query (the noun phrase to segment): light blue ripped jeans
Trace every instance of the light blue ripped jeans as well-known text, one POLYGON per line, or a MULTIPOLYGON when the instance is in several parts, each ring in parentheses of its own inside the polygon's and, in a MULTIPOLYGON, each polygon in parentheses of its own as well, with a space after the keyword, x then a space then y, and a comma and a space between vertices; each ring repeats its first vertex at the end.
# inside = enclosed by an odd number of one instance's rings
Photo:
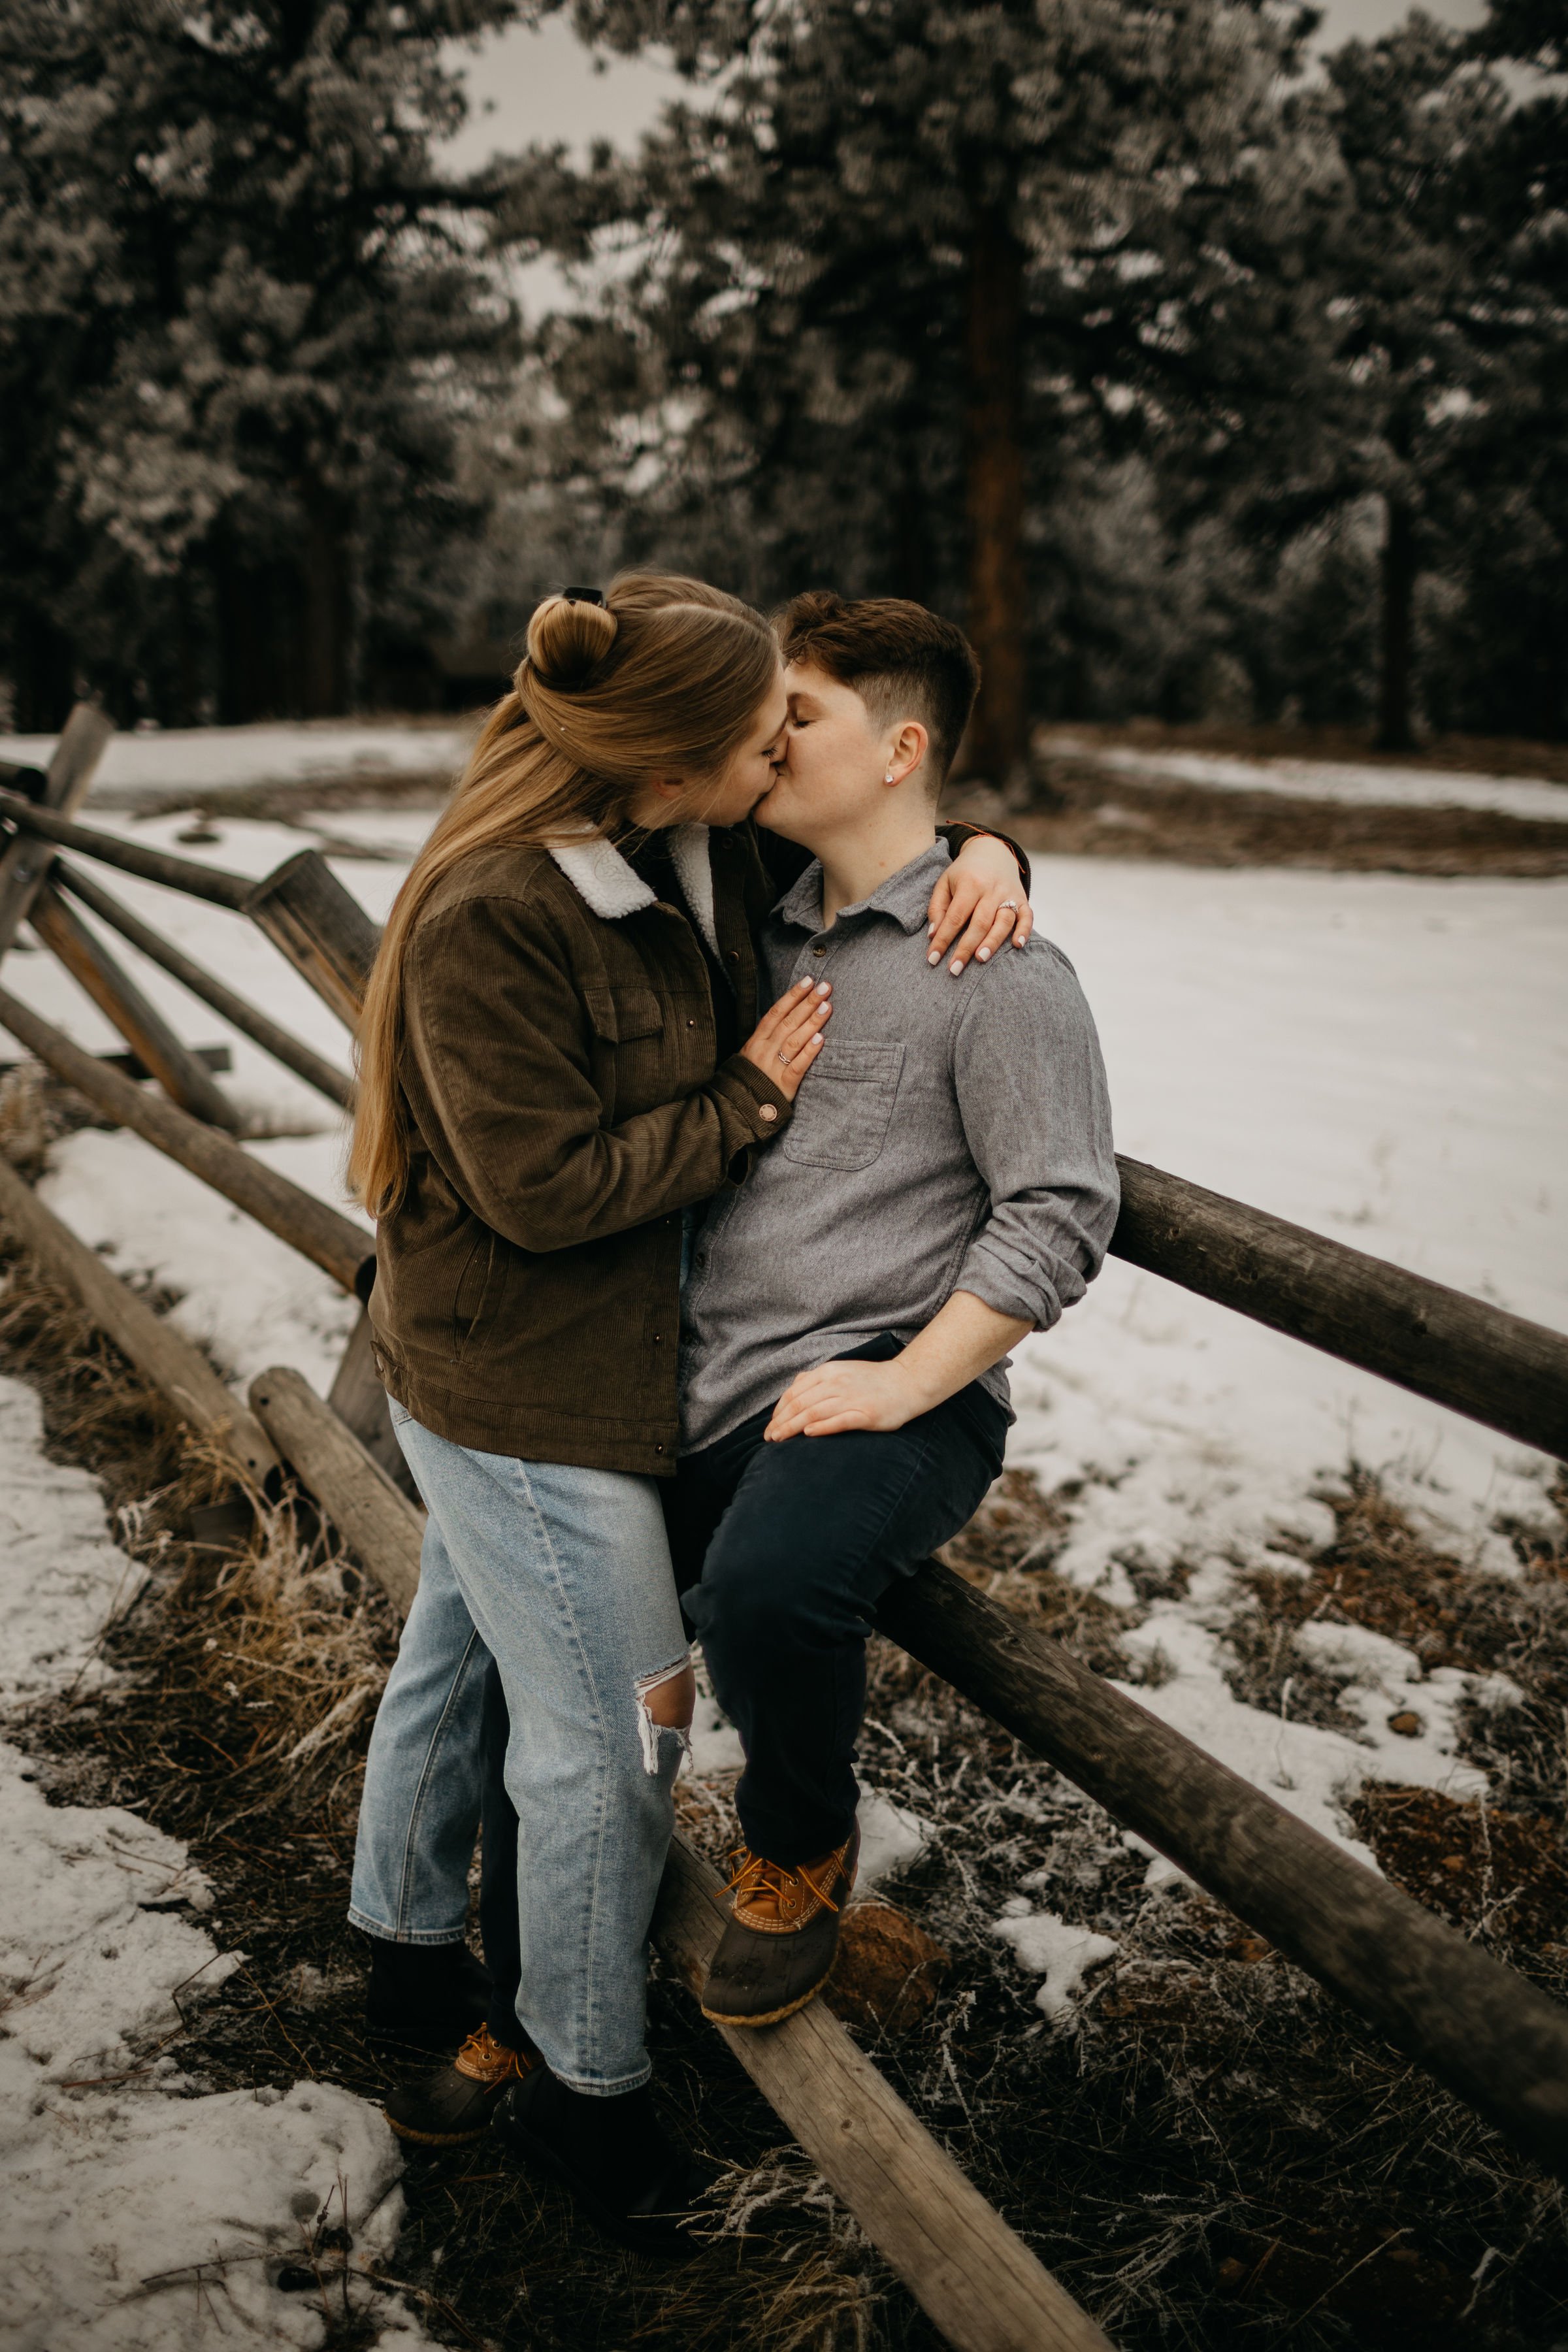
POLYGON ((510 1723, 504 1781, 519 1817, 520 2020, 557 2076, 577 2090, 609 2095, 637 2087, 650 2073, 644 2041, 647 1934, 674 1820, 671 1793, 685 1735, 653 1723, 643 1696, 684 1666, 688 1657, 658 1496, 651 1478, 527 1461, 461 1447, 429 1432, 394 1402, 393 1423, 429 1513, 417 1591, 372 1735, 359 1823, 350 1919, 370 1934, 432 1945, 462 1937, 479 1801, 482 1696, 491 1656, 499 1668, 510 1723))

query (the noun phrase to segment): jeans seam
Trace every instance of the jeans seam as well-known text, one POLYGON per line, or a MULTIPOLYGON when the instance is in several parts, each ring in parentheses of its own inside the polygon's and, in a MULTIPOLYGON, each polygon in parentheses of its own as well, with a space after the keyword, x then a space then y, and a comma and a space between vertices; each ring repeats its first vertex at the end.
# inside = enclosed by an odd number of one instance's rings
POLYGON ((423 1811, 434 1773, 437 1756, 446 1736, 458 1698, 467 1680, 473 1652, 480 1638, 477 1629, 472 1629, 431 1738, 411 1805, 399 1883, 397 1915, 398 1940, 403 1940, 407 1913, 412 1902, 410 1879, 423 1811))
POLYGON ((589 1664, 577 1613, 567 1589, 547 1517, 539 1506, 525 1463, 519 1459, 517 1465, 525 1499, 539 1529, 554 1591, 564 1615, 586 1693, 592 1701, 598 1737, 599 1752, 595 1773, 593 1867, 588 1908, 583 2005, 580 2016, 583 2048, 595 2046, 597 1996, 594 1964, 605 1849, 605 1776, 608 1769, 607 1740, 602 1703, 589 1664))

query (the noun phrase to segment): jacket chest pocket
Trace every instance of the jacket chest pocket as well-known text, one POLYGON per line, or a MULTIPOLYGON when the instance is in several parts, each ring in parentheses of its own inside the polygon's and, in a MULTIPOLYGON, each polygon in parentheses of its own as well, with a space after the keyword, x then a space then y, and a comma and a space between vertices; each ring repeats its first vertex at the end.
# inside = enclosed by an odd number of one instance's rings
POLYGON ((829 1041, 800 1088, 791 1123, 779 1148, 790 1160, 808 1165, 851 1171, 868 1166, 882 1150, 891 1118, 906 1049, 902 1043, 829 1041))

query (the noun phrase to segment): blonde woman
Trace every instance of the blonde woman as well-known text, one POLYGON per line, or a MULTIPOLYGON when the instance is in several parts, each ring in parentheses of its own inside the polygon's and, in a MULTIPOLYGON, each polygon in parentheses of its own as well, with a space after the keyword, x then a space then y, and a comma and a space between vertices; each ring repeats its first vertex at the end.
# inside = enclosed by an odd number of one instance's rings
MULTIPOLYGON (((730 1184, 784 1130, 831 1014, 827 992, 805 982, 759 1019, 752 933, 793 872, 766 866, 748 814, 770 786, 786 710, 776 643, 761 615, 698 582, 634 574, 598 591, 564 591, 536 612, 513 689, 493 711, 451 804, 415 864, 390 919, 366 1000, 351 1175, 378 1225, 374 1340, 400 1441, 429 1513, 420 1581, 368 1758, 351 1913, 415 2003, 439 1998, 437 1970, 458 1971, 478 1801, 482 1686, 492 1662, 507 1703, 506 1790, 518 1815, 518 1993, 395 2118, 408 2136, 439 2143, 474 2137, 498 2110, 510 2143, 555 2170, 624 2242, 672 2252, 702 2173, 661 2131, 648 2100, 644 2012, 647 1928, 673 1821, 671 1793, 695 1696, 656 1482, 674 1470, 678 1439, 676 1356, 685 1213, 730 1184)), ((953 876, 933 901, 932 922, 1005 937, 1018 871, 999 843, 980 842, 982 878, 953 876)))

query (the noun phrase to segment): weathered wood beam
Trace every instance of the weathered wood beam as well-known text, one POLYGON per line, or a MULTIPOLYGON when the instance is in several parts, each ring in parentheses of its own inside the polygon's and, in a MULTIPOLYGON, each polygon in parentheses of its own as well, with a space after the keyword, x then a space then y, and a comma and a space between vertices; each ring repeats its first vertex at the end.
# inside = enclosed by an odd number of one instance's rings
MULTIPOLYGON (((820 2000, 772 2029, 715 2029, 949 2344, 965 2352, 1019 2352, 1025 2347, 1068 2352, 1110 2352, 1109 2339, 1026 2245, 902 2101, 820 2000)), ((655 1943, 694 1994, 700 1992, 724 1923, 714 1899, 723 1885, 718 1873, 677 1834, 666 1866, 653 1932, 655 1943)))
POLYGON ((39 885, 28 917, 34 932, 79 982, 173 1101, 192 1116, 234 1135, 241 1131, 241 1117, 195 1054, 186 1046, 99 939, 63 898, 49 877, 39 885))
POLYGON ((233 1395, 202 1353, 134 1293, 45 1205, 4 1157, 0 1155, 0 1220, 37 1260, 79 1300, 85 1311, 166 1401, 179 1420, 222 1444, 239 1467, 258 1484, 279 1467, 277 1454, 255 1416, 233 1395))
MULTIPOLYGON (((8 793, 0 796, 31 816, 58 812, 68 817, 85 797, 104 750, 114 731, 111 722, 96 707, 79 703, 70 713, 47 772, 41 804, 8 793)), ((52 863, 52 854, 26 832, 12 839, 0 856, 0 956, 10 948, 52 863)))
POLYGON ((1145 1164, 1119 1157, 1123 1207, 1110 1247, 1115 1255, 1552 1455, 1568 1459, 1568 1337, 1145 1164))
POLYGON ((0 791, 0 814, 17 828, 18 838, 10 847, 36 856, 37 840, 70 848, 125 872, 243 913, 257 885, 251 878, 154 849, 75 823, 9 792, 0 791))
MULTIPOLYGON (((825 2005, 816 2002, 775 2028, 751 2032, 722 2032, 725 2042, 956 2352, 1111 2352, 1108 2340, 926 2131, 825 2005)), ((401 1495, 297 1371, 279 1367, 258 1376, 249 1388, 250 1403, 277 1446, 403 1614, 416 1588, 424 1516, 401 1495)), ((716 1873, 678 1837, 668 1864, 654 1929, 655 1942, 692 1990, 699 1989, 722 1927, 711 1897, 721 1884, 716 1873)))
POLYGON ((247 1390, 251 1409, 275 1445, 338 1528, 366 1570, 377 1578, 400 1616, 406 1615, 417 1587, 425 1514, 397 1488, 349 1428, 293 1368, 275 1367, 256 1377, 247 1390))
POLYGON ((352 1032, 357 1028, 365 989, 380 940, 380 929, 353 896, 336 879, 321 853, 310 849, 288 861, 254 887, 244 909, 352 1032))
POLYGON ((342 1108, 351 1108, 354 1095, 352 1078, 207 971, 121 903, 89 875, 61 859, 53 879, 148 957, 286 1067, 342 1108))
POLYGON ((930 1562, 915 1576, 895 1581, 878 1612, 881 1629, 1207 1889, 1521 2147, 1568 2179, 1568 2011, 1079 1663, 1058 1642, 984 1597, 950 1570, 930 1562))
POLYGON ((115 1123, 132 1129, 325 1270, 344 1290, 353 1290, 359 1271, 373 1251, 371 1236, 351 1220, 247 1153, 239 1145, 108 1067, 4 989, 0 989, 0 1021, 24 1045, 115 1123))

